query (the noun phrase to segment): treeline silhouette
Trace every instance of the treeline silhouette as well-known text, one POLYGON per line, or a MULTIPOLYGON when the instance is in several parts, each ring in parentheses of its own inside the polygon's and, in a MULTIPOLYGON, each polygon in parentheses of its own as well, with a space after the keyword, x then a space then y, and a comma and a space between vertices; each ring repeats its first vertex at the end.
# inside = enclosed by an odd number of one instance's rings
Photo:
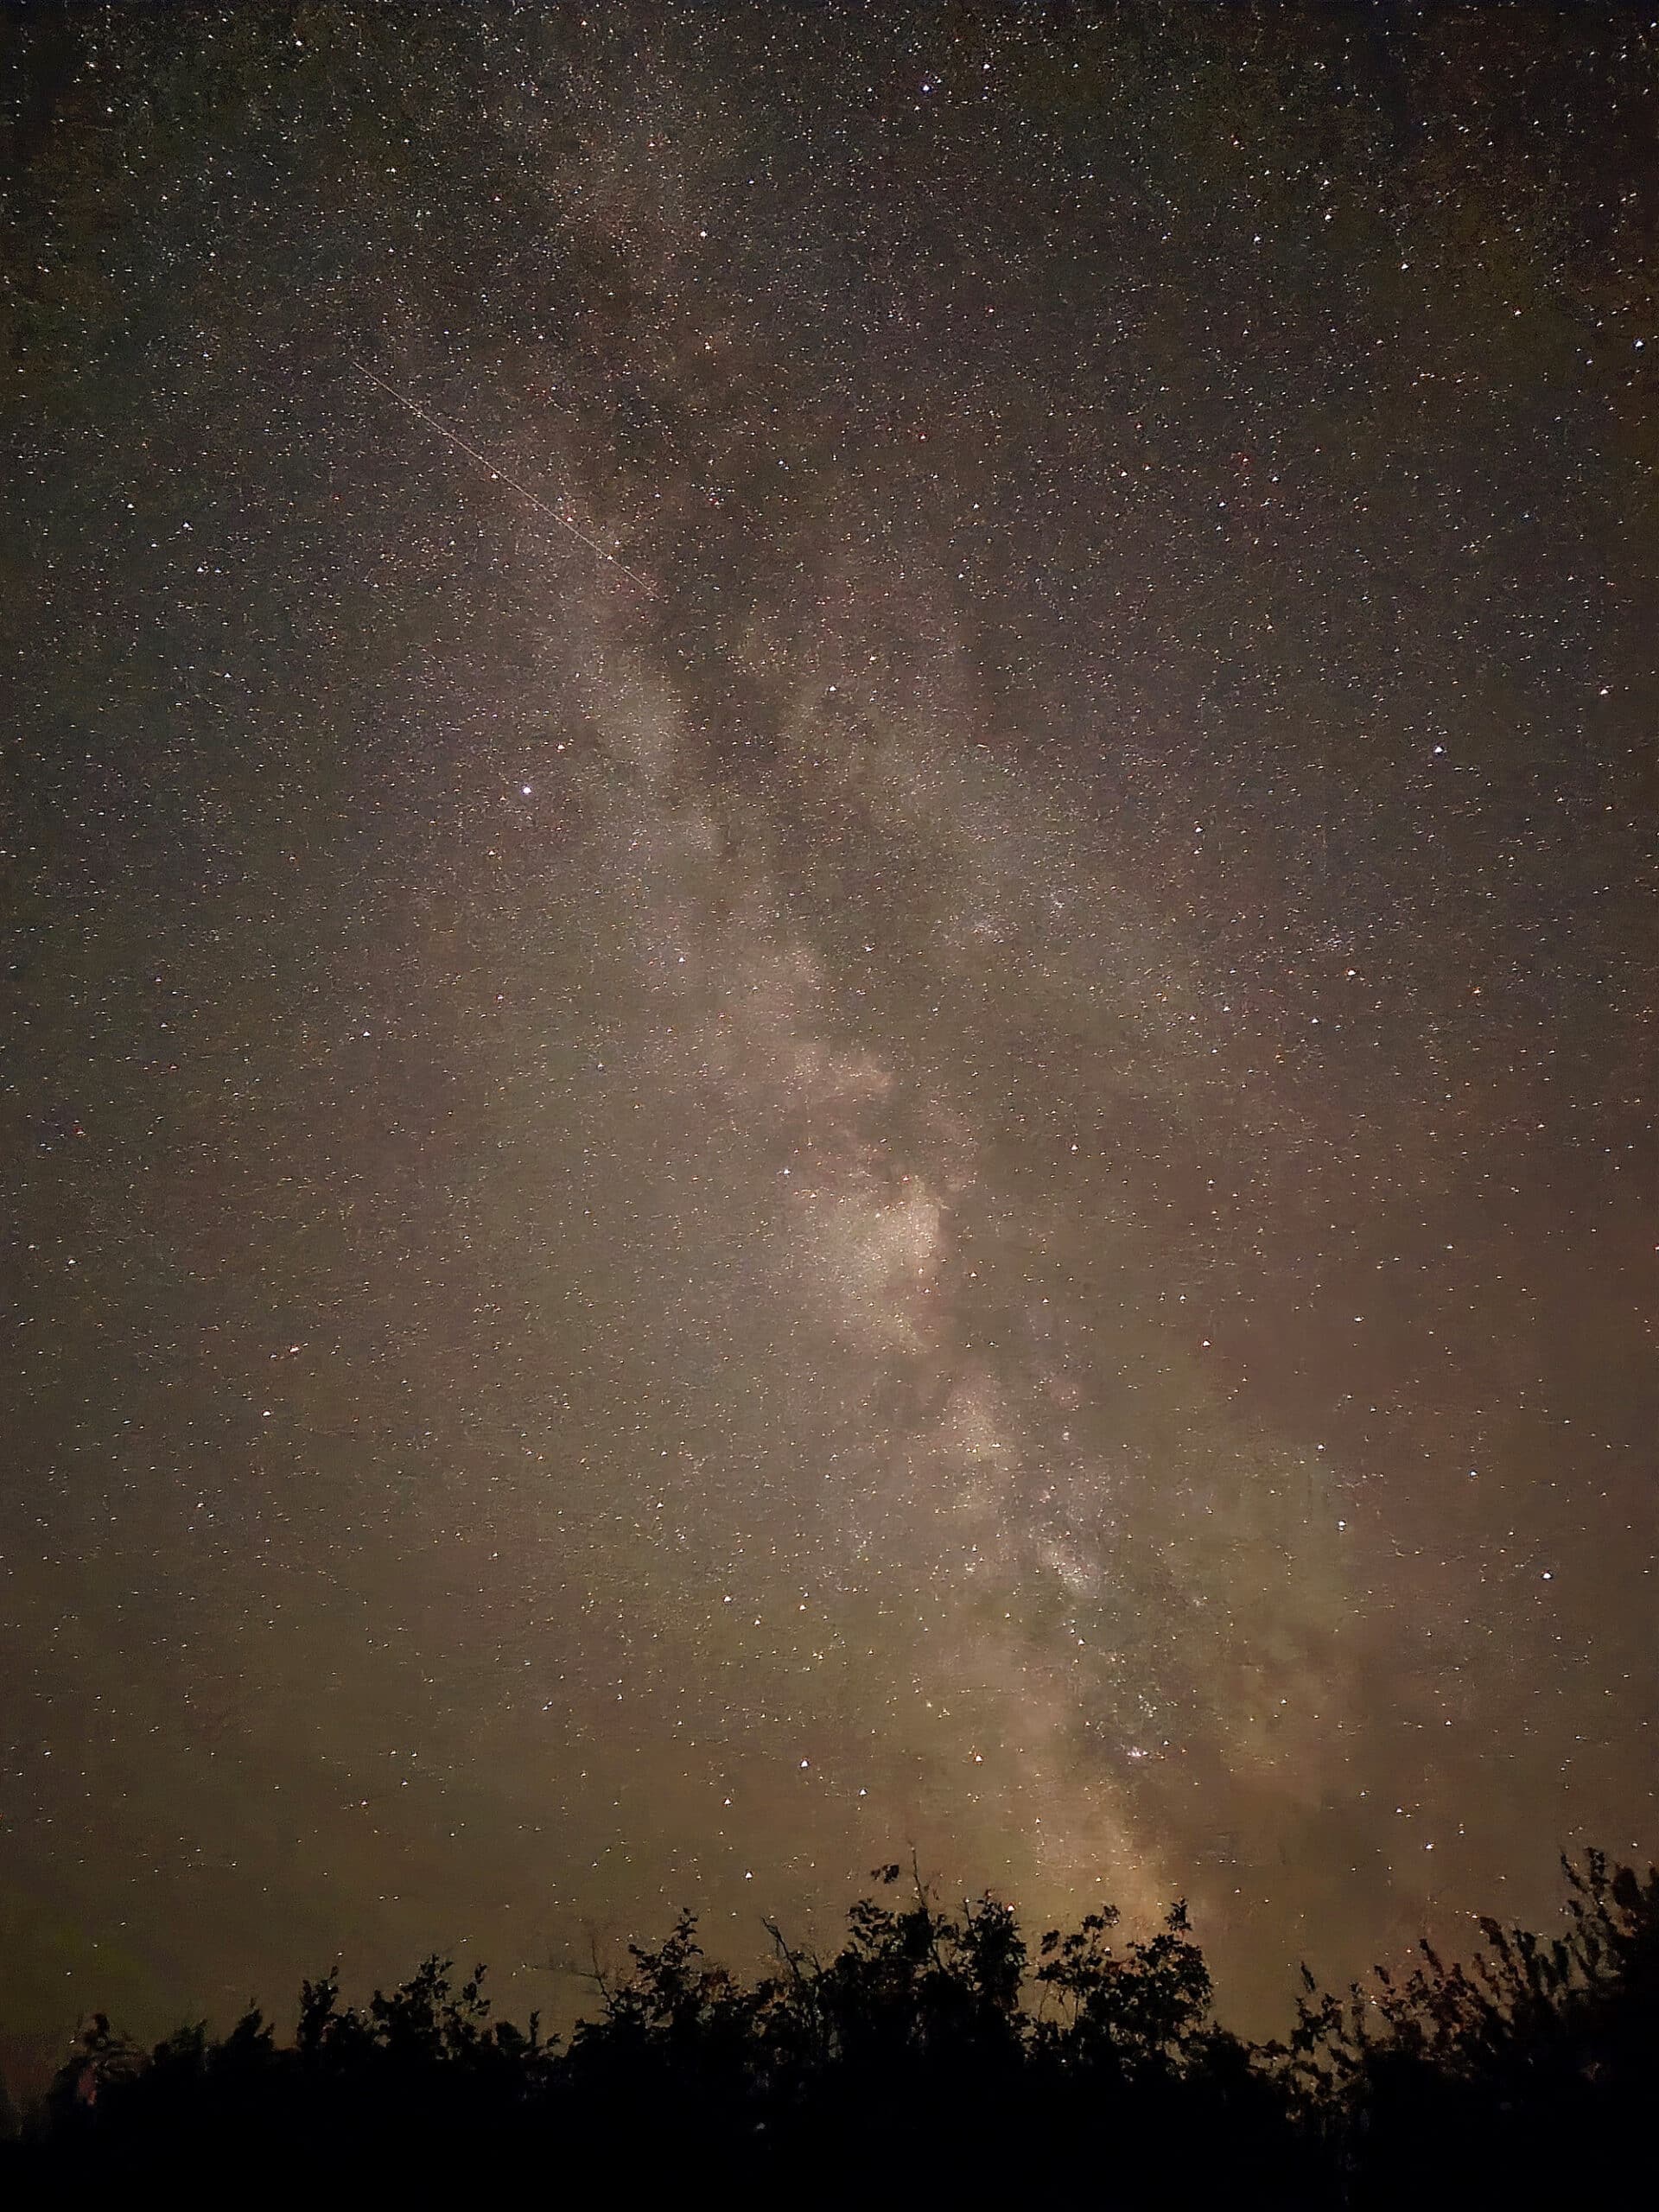
POLYGON ((1011 1910, 987 1897, 953 1914, 896 1866, 880 1869, 833 1957, 792 1948, 774 1928, 772 1967, 747 1980, 704 1959, 689 1913, 657 1949, 633 1948, 626 1975, 595 1974, 597 2008, 567 2044, 493 2018, 481 1968, 461 1983, 440 1958, 362 2008, 342 2004, 337 1974, 304 1985, 291 2044, 252 2011, 221 2037, 190 2026, 146 2052, 98 2018, 0 2158, 0 2186, 48 2194, 171 2183, 247 2199, 372 2185, 425 2198, 455 2188, 594 2187, 626 2196, 685 2191, 985 2202, 1058 2194, 1097 2204, 1518 2205, 1609 2202, 1652 2170, 1659 2072, 1659 1880, 1595 1853, 1567 1860, 1563 1932, 1550 1938, 1483 1919, 1483 1947, 1468 1964, 1446 1963, 1425 1940, 1411 1973, 1325 1992, 1305 1970, 1294 2026, 1283 2040, 1247 2042, 1214 2022, 1211 1977, 1180 1904, 1149 1939, 1120 1942, 1110 1910, 1028 1946, 1011 1910))

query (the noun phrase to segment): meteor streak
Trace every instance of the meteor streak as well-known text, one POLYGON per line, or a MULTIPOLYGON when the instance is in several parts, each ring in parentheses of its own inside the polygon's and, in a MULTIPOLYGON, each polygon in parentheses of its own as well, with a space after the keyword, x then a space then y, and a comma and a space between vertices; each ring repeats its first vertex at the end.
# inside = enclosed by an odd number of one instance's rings
POLYGON ((654 596, 653 587, 643 577, 519 480, 467 441, 444 422, 384 380, 364 364, 353 358, 350 365, 365 378, 451 444, 486 468, 493 479, 506 483, 545 518, 561 528, 646 594, 654 596))

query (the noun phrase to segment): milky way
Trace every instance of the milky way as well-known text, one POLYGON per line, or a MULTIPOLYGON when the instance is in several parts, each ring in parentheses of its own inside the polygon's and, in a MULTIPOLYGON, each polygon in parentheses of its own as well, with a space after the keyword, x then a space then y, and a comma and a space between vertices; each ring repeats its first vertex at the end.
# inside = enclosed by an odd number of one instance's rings
POLYGON ((1478 1906, 1540 1910, 1560 1843, 1653 1848, 1653 41, 1627 11, 1247 10, 72 10, 25 22, 8 67, 24 222, 7 257, 15 309, 10 1103, 20 1137, 1 1535, 9 1730, 0 1886, 13 2027, 47 2034, 94 2003, 150 2024, 284 1989, 338 1954, 362 1978, 460 1948, 561 2009, 559 1970, 690 1906, 741 1956, 768 1911, 824 1931, 871 1866, 897 1857, 1043 1916, 1190 1895, 1235 2013, 1275 2015, 1299 1955, 1341 1973, 1478 1906))

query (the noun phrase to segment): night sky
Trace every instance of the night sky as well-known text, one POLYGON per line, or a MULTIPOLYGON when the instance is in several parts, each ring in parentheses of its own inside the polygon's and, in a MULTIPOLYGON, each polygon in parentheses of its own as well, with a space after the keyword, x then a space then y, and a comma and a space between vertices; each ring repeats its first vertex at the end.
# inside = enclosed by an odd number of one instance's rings
POLYGON ((880 1861, 1010 1897, 1030 1922, 1188 1895, 1231 2020, 1281 2022, 1296 1959, 1343 1976, 1478 1908, 1548 1916, 1561 1846, 1659 1847, 1655 1143, 1659 34, 1628 7, 9 7, 5 11, 4 1043, 6 1344, 0 1376, 0 2016, 42 2037, 98 2005, 143 2031, 289 1993, 340 1955, 353 1989, 442 1949, 557 2018, 582 1994, 568 1970, 698 1909, 711 1950, 745 1960, 768 1912, 821 1939, 880 1861))

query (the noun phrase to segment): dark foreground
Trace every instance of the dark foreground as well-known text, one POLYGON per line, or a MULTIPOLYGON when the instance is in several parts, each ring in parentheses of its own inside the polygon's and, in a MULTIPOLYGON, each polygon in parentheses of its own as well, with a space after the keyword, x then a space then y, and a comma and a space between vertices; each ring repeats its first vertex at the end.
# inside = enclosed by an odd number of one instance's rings
POLYGON ((281 2044, 257 2012, 219 2038, 190 2027, 145 2053, 97 2018, 41 2105, 0 2152, 0 2196, 14 2202, 100 2196, 119 2207, 150 2186, 248 2203, 367 2187, 421 2203, 457 2192, 789 2200, 1064 2201, 1103 2205, 1589 2206, 1651 2189, 1659 2066, 1659 1879, 1591 1855, 1567 1872, 1564 1932, 1550 1938, 1483 1921, 1484 1947, 1468 1964, 1446 1964, 1426 1943, 1414 1972, 1333 1995, 1307 1982, 1294 2029, 1283 2043, 1248 2044, 1214 2024, 1209 1973, 1179 1906, 1151 1940, 1115 1944, 1109 1912, 1028 1947, 1009 1910, 987 1898, 951 1916, 893 1867, 852 1913, 843 1948, 827 1961, 778 1942, 775 1969, 748 1983, 704 1961, 688 1916, 620 1982, 600 1979, 597 2013, 565 2046, 492 2017, 479 1974, 458 1986, 440 1960, 361 2010, 342 2005, 334 1977, 304 1986, 294 2040, 281 2044))

